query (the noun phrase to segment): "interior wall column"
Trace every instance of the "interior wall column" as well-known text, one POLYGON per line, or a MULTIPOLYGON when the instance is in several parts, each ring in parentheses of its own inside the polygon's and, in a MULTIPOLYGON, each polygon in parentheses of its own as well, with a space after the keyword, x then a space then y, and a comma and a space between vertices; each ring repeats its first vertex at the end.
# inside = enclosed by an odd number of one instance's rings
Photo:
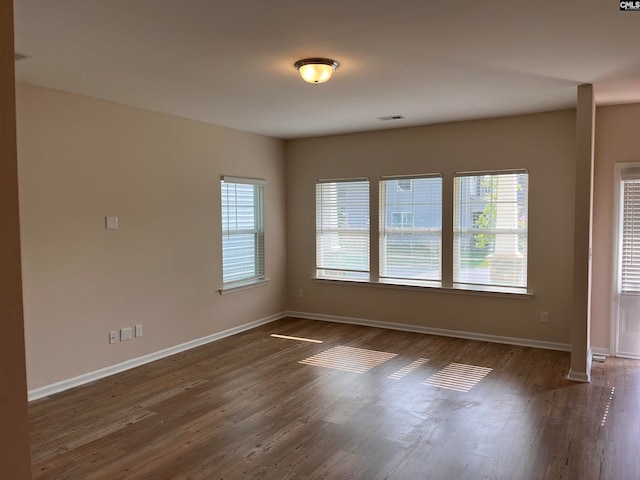
POLYGON ((573 299, 572 340, 571 367, 568 378, 576 381, 589 382, 591 370, 590 327, 591 281, 591 263, 593 200, 594 138, 595 116, 595 105, 592 84, 583 84, 578 87, 577 96, 576 141, 575 210, 574 236, 573 299))
POLYGON ((17 166, 14 61, 13 0, 0 0, 0 219, 0 322, 1 326, 0 347, 0 477, 15 480, 31 479, 31 474, 28 418, 22 295, 17 166))

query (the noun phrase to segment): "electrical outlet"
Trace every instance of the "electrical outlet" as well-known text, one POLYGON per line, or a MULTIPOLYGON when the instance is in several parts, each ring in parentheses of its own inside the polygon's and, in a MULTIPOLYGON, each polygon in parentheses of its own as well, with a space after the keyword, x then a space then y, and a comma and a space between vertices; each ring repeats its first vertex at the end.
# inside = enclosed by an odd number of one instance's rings
POLYGON ((299 298, 303 298, 304 293, 303 290, 304 289, 298 289, 298 296, 299 298))
POLYGON ((131 326, 126 328, 122 328, 120 331, 120 337, 121 341, 127 341, 132 339, 132 330, 131 326))
POLYGON ((117 331, 113 331, 109 332, 109 343, 112 344, 117 343, 118 339, 117 335, 117 331))
POLYGON ((542 323, 549 323, 549 312, 541 312, 540 315, 540 320, 538 320, 542 323))
POLYGON ((143 333, 143 328, 142 324, 137 324, 135 327, 135 337, 141 337, 143 333))

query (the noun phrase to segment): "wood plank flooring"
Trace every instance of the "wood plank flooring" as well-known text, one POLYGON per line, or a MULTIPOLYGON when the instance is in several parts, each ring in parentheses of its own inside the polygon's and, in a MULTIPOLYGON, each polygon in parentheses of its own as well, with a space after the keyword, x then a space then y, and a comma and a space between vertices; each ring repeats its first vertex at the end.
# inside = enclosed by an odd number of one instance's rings
POLYGON ((527 479, 640 480, 640 362, 609 357, 605 364, 594 364, 590 385, 566 381, 570 358, 568 353, 332 323, 289 318, 31 403, 33 478, 62 480, 175 479, 348 479, 381 480, 527 479), (318 343, 271 337, 273 333, 323 341, 318 343))

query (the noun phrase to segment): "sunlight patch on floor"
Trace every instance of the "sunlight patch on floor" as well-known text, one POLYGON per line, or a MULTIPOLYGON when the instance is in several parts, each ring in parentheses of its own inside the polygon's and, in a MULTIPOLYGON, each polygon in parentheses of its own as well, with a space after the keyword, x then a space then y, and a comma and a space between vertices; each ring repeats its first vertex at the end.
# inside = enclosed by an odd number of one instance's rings
POLYGON ((393 379, 399 379, 407 375, 421 366, 428 362, 429 359, 419 358, 403 368, 395 372, 386 378, 393 379))
POLYGON ((332 348, 298 362, 298 363, 334 369, 356 373, 363 373, 389 360, 398 354, 345 346, 337 346, 332 348))
POLYGON ((309 342, 314 343, 323 343, 323 341, 318 340, 299 337, 289 336, 277 334, 272 334, 269 336, 276 338, 292 340, 309 342))
POLYGON ((455 363, 451 363, 429 378, 423 384, 436 387, 463 392, 468 392, 476 385, 487 375, 493 370, 491 368, 455 363))

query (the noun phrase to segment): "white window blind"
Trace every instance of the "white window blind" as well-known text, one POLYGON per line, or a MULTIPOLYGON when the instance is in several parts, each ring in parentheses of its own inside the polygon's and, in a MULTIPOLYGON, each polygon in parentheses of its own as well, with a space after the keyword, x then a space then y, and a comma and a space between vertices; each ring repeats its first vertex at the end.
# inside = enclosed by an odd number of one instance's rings
POLYGON ((221 189, 223 285, 228 288, 253 283, 264 279, 264 239, 263 216, 263 187, 265 183, 263 180, 229 177, 222 177, 221 189))
POLYGON ((369 278, 369 181, 365 179, 319 181, 316 186, 316 276, 322 278, 342 278, 366 280, 369 278))
POLYGON ((438 176, 423 177, 401 178, 385 177, 380 180, 380 279, 389 283, 411 283, 412 280, 441 282, 442 234, 442 178, 438 176))
POLYGON ((622 213, 622 224, 621 253, 620 259, 621 263, 621 293, 627 293, 636 294, 640 293, 640 172, 633 171, 629 172, 622 171, 622 200, 623 204, 622 213))
POLYGON ((491 290, 496 287, 504 287, 508 289, 524 290, 527 286, 528 198, 528 175, 526 171, 474 173, 458 174, 454 179, 454 285, 491 290))

